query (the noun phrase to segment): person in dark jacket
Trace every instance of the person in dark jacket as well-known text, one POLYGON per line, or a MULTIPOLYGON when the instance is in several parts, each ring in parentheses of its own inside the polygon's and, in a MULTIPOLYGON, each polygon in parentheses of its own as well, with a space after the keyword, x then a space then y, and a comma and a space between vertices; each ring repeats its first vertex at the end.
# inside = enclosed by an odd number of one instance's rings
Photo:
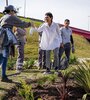
POLYGON ((0 23, 1 27, 3 27, 7 32, 6 31, 7 35, 6 37, 5 35, 5 40, 7 40, 11 38, 12 42, 8 41, 10 42, 6 42, 6 46, 5 44, 2 51, 0 54, 0 63, 2 66, 2 72, 1 81, 6 82, 11 81, 13 80, 8 79, 7 75, 6 74, 6 70, 7 62, 9 55, 9 50, 10 44, 12 44, 13 43, 14 45, 14 41, 16 43, 14 35, 12 31, 13 26, 17 27, 26 28, 30 27, 31 25, 31 23, 29 22, 25 22, 19 19, 16 15, 17 11, 15 9, 13 5, 8 5, 10 6, 6 6, 4 11, 3 12, 5 15, 0 19, 0 23))

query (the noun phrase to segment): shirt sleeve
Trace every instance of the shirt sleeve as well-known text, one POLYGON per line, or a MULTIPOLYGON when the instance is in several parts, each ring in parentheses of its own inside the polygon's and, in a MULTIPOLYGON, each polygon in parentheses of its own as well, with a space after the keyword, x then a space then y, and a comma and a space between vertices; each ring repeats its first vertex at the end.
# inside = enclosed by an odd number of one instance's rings
POLYGON ((58 23, 57 26, 57 32, 59 36, 59 40, 61 44, 62 42, 62 40, 61 33, 58 23))
POLYGON ((72 35, 72 29, 70 29, 70 35, 72 35))
POLYGON ((44 24, 43 24, 38 28, 37 29, 38 32, 43 32, 44 28, 44 24))
POLYGON ((8 22, 7 23, 14 26, 23 28, 27 28, 27 27, 31 26, 31 23, 27 22, 25 22, 21 20, 16 16, 10 16, 10 21, 8 22))

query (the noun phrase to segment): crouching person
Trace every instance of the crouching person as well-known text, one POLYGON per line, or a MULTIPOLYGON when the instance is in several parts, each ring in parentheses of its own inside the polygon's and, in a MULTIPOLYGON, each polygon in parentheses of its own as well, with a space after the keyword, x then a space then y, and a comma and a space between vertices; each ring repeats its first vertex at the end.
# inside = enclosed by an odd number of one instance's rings
POLYGON ((5 14, 0 20, 1 27, 5 29, 3 30, 6 30, 6 33, 4 37, 4 43, 3 47, 2 52, 0 55, 0 63, 2 66, 2 72, 1 81, 5 82, 9 82, 13 81, 9 79, 8 78, 6 74, 6 68, 9 55, 9 52, 10 44, 16 44, 17 43, 16 38, 14 35, 14 33, 12 31, 13 26, 18 27, 26 28, 32 25, 31 24, 30 22, 25 22, 20 20, 16 15, 17 11, 15 10, 14 6, 10 5, 4 8, 6 9, 2 12, 5 14))
POLYGON ((24 55, 24 48, 26 41, 26 32, 25 28, 19 28, 19 27, 15 29, 15 34, 18 42, 16 46, 18 54, 16 64, 16 68, 17 72, 21 72, 23 67, 24 55))

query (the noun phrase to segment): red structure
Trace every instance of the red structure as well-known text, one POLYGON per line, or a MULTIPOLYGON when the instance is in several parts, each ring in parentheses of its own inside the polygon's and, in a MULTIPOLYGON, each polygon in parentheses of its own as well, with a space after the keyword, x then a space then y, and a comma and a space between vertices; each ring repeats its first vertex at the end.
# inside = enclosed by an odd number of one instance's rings
MULTIPOLYGON (((70 27, 72 30, 74 34, 82 35, 84 37, 89 40, 90 40, 90 31, 88 31, 81 29, 73 27, 70 27)), ((60 24, 60 27, 64 25, 60 24)))

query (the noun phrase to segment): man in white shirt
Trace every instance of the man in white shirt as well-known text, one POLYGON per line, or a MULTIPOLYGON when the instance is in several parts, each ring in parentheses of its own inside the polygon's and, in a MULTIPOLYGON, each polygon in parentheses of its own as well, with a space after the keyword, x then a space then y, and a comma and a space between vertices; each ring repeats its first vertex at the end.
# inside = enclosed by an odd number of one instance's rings
POLYGON ((70 27, 69 28, 70 20, 69 19, 65 19, 64 24, 64 26, 60 28, 62 39, 62 46, 60 47, 59 54, 59 63, 60 65, 61 58, 64 51, 65 51, 65 54, 67 58, 68 63, 69 62, 70 56, 70 51, 72 46, 72 53, 76 52, 75 51, 74 47, 74 43, 72 35, 72 31, 70 27), (72 44, 72 45, 71 46, 71 44, 72 44))
POLYGON ((49 74, 50 72, 50 54, 51 50, 53 50, 54 56, 54 65, 56 72, 58 70, 59 64, 59 49, 60 45, 62 42, 61 34, 59 29, 59 25, 54 22, 53 21, 53 17, 52 13, 49 12, 45 14, 45 23, 43 23, 38 29, 37 28, 38 32, 42 32, 42 36, 40 44, 40 46, 42 50, 46 50, 46 72, 44 73, 49 74))

